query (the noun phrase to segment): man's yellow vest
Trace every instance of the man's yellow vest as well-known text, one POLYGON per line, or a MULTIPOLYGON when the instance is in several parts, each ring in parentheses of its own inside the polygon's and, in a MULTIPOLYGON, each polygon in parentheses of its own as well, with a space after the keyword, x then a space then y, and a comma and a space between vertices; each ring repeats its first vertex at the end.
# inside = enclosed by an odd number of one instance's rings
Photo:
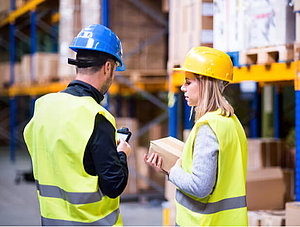
POLYGON ((199 127, 204 124, 208 124, 216 135, 219 143, 218 167, 217 174, 217 178, 214 190, 211 194, 204 198, 198 198, 188 194, 178 189, 176 191, 176 224, 180 226, 216 226, 225 225, 248 226, 247 216, 246 197, 245 187, 247 168, 247 140, 243 129, 239 121, 235 115, 231 117, 225 117, 220 115, 220 109, 206 114, 199 119, 194 126, 188 138, 184 148, 182 160, 182 167, 186 172, 191 173, 193 157, 193 149, 196 136, 199 127))
POLYGON ((122 222, 119 210, 119 197, 112 199, 102 194, 98 185, 98 176, 89 175, 84 169, 83 160, 85 149, 94 128, 95 117, 98 113, 101 114, 115 127, 115 121, 114 117, 91 97, 79 97, 64 93, 54 93, 43 96, 36 101, 34 116, 24 130, 24 138, 32 159, 33 170, 36 181, 42 219, 42 225, 122 225, 122 222))

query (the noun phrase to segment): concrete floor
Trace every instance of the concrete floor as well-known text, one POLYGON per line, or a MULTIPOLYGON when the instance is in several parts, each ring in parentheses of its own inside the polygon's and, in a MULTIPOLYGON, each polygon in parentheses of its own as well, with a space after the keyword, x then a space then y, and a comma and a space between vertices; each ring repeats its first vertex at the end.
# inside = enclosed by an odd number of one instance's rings
MULTIPOLYGON (((35 185, 24 181, 18 184, 16 184, 15 180, 17 172, 30 170, 30 158, 26 151, 22 150, 18 150, 16 153, 15 163, 12 163, 9 158, 9 147, 0 147, 0 225, 12 225, 16 226, 23 225, 40 225, 40 217, 39 208, 35 185)), ((161 201, 157 200, 151 200, 153 201, 140 203, 141 202, 121 202, 120 209, 124 225, 131 226, 158 226, 162 225, 162 212, 161 201)))

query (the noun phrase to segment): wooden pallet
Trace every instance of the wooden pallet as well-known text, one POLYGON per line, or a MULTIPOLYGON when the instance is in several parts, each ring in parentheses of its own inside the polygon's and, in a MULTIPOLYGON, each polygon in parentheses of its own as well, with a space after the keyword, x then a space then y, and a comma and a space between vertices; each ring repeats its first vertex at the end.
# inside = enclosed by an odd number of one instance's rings
POLYGON ((300 42, 296 43, 294 45, 294 60, 296 61, 300 60, 300 42))
POLYGON ((294 48, 292 44, 290 45, 285 45, 273 46, 249 49, 245 51, 240 51, 239 60, 239 64, 241 65, 262 64, 269 64, 277 62, 281 62, 292 61, 294 60, 294 48))
POLYGON ((248 211, 248 222, 249 226, 285 226, 285 210, 262 210, 258 211, 248 211))

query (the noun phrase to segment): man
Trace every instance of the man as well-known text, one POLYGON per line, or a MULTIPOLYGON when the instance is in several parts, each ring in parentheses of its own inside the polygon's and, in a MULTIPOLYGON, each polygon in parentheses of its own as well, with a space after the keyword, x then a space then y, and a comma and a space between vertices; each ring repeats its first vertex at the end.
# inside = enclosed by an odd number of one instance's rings
POLYGON ((94 24, 82 30, 74 39, 70 48, 77 52, 76 59, 68 59, 70 64, 76 65, 76 80, 72 81, 65 90, 58 93, 48 94, 36 100, 34 116, 25 128, 24 133, 25 141, 32 159, 33 170, 37 188, 40 206, 42 225, 122 225, 119 209, 119 196, 123 191, 127 183, 128 175, 127 158, 131 151, 129 144, 123 140, 117 142, 115 120, 113 116, 99 104, 113 82, 115 70, 124 71, 126 67, 122 61, 122 47, 119 39, 111 30, 102 25, 94 24))

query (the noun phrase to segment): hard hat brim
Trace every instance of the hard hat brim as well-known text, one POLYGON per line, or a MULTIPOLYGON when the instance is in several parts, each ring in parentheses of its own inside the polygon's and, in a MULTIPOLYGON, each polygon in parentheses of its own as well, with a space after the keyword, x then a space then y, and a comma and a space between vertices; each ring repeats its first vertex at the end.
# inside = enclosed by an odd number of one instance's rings
POLYGON ((125 68, 125 63, 124 65, 122 61, 121 66, 117 66, 116 69, 116 71, 125 71, 126 67, 125 68))
MULTIPOLYGON (((123 59, 118 58, 120 57, 114 54, 115 53, 110 52, 98 51, 101 52, 110 54, 116 58, 121 65, 116 67, 116 71, 125 71, 126 69, 125 65, 122 60, 123 59)), ((81 47, 82 48, 75 47, 71 45, 69 48, 73 51, 77 53, 78 49, 89 50, 89 48, 81 47)), ((97 51, 96 49, 95 51, 97 51)))
MULTIPOLYGON (((194 73, 200 75, 200 74, 195 71, 193 71, 183 67, 179 68, 172 68, 173 71, 178 71, 187 72, 194 73)), ((202 74, 201 75, 213 78, 220 80, 226 81, 230 83, 232 83, 232 80, 227 80, 221 77, 208 75, 202 74)))

